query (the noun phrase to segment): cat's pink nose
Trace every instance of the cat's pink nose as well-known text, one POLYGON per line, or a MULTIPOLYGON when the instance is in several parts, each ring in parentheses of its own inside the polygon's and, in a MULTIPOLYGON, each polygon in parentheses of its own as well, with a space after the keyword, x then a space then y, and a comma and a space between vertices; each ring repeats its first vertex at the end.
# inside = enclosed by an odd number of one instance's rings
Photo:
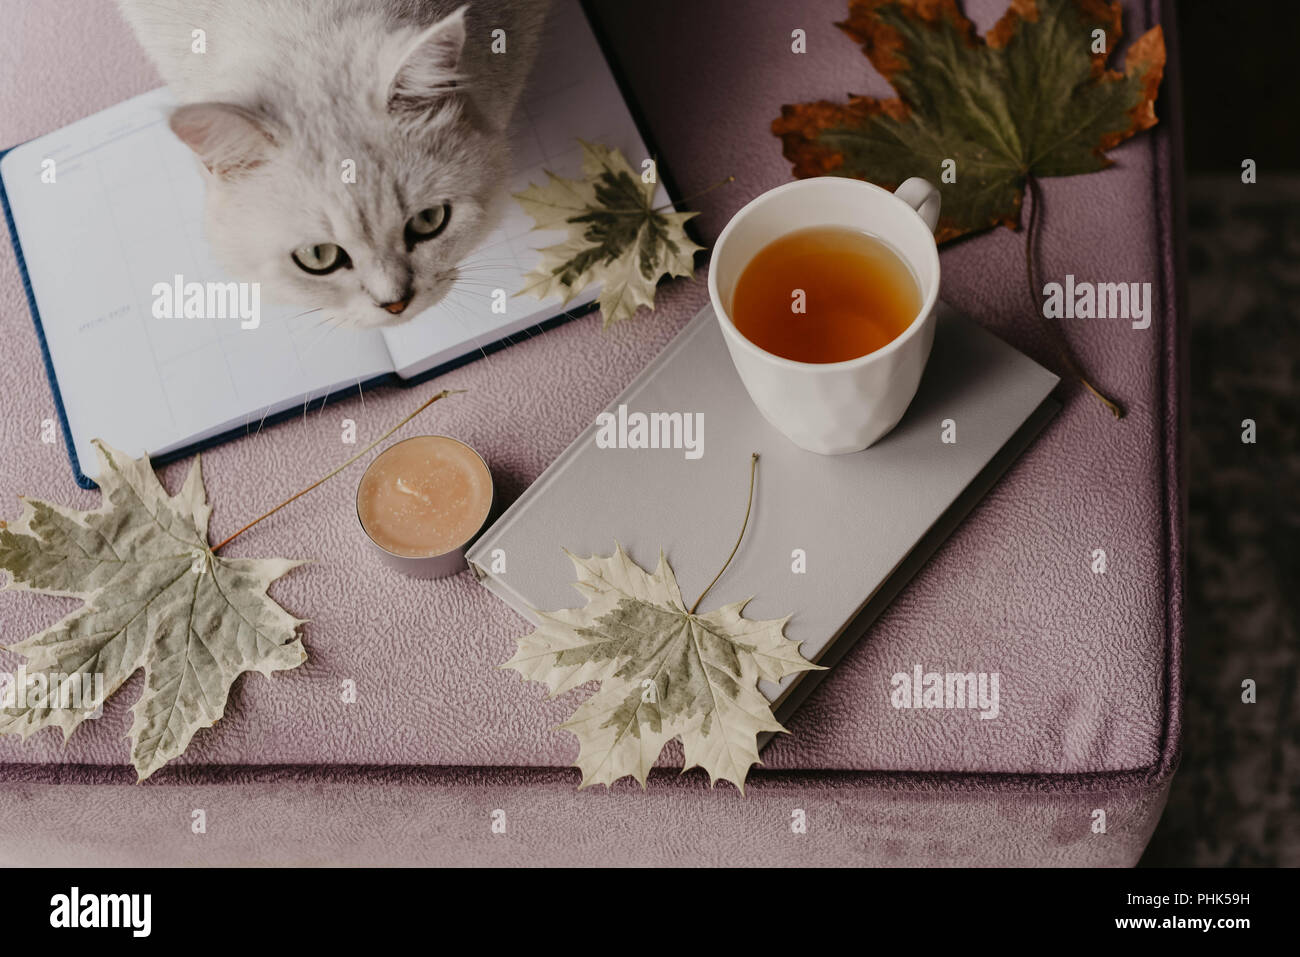
POLYGON ((411 295, 403 299, 383 304, 382 308, 391 314, 396 315, 402 313, 411 300, 411 295))

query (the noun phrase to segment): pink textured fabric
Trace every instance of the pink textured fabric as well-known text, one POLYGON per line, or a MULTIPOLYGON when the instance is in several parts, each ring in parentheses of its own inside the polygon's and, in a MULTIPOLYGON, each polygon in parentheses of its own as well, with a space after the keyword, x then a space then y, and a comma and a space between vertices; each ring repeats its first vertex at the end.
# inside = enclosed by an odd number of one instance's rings
MULTIPOLYGON (((1180 530, 1177 346, 1168 123, 1113 152, 1115 168, 1092 176, 1045 181, 1042 277, 1153 283, 1153 326, 1135 331, 1123 320, 1079 320, 1067 325, 1079 359, 1129 410, 1120 423, 1079 389, 1064 389, 1065 410, 806 703, 763 756, 769 770, 755 771, 752 800, 660 775, 649 796, 625 787, 597 798, 570 792, 575 741, 552 727, 573 709, 577 696, 546 702, 542 688, 497 669, 526 623, 466 575, 435 583, 401 579, 368 556, 351 507, 359 467, 241 538, 228 553, 316 558, 272 588, 274 596, 306 625, 307 665, 269 680, 250 675, 236 686, 224 720, 197 735, 187 754, 143 788, 128 787, 126 733, 139 675, 63 748, 55 732, 0 743, 0 847, 14 853, 74 817, 122 835, 73 844, 96 860, 308 860, 314 852, 294 848, 318 838, 345 859, 407 800, 431 819, 422 854, 393 860, 587 860, 579 829, 626 831, 628 855, 680 813, 683 848, 650 852, 652 861, 815 862, 814 841, 786 851, 791 795, 806 793, 830 824, 817 840, 841 848, 833 863, 911 863, 960 852, 987 863, 1132 863, 1153 827, 1177 753, 1180 530), (919 663, 928 669, 1001 672, 1002 718, 978 722, 970 713, 893 711, 888 702, 889 676, 919 663), (151 841, 128 849, 161 810, 204 806, 165 790, 181 784, 223 795, 236 829, 200 850, 151 841), (485 807, 549 807, 536 835, 490 846, 485 807), (1107 847, 1083 847, 1093 806, 1127 822, 1107 847), (964 832, 1019 820, 1024 832, 976 849, 964 832), (770 825, 774 835, 744 856, 721 850, 770 825), (483 839, 453 835, 459 806, 483 839), (1092 549, 1106 549, 1108 573, 1091 573, 1092 549), (357 681, 357 703, 341 703, 342 680, 357 681), (1072 792, 1074 797, 1024 797, 1023 792, 1072 792)), ((538 335, 414 389, 378 389, 204 454, 216 540, 347 456, 339 423, 354 418, 362 441, 379 434, 437 387, 466 388, 407 430, 449 432, 472 444, 490 462, 502 499, 512 501, 707 300, 702 266, 696 280, 661 286, 656 312, 604 333, 593 316, 538 335)), ((797 6, 757 4, 744 17, 722 4, 661 3, 652 17, 630 4, 596 3, 596 14, 680 195, 691 195, 732 173, 737 182, 692 201, 706 243, 747 199, 790 178, 769 123, 784 102, 889 91, 852 42, 832 26, 844 4, 822 0, 797 6), (809 54, 790 52, 790 30, 807 30, 809 54)), ((156 85, 156 79, 109 2, 81 0, 56 17, 23 0, 0 0, 0 145, 13 145, 156 85)), ((0 252, 0 323, 6 346, 0 382, 0 516, 16 515, 21 494, 92 508, 99 496, 74 486, 64 448, 39 442, 41 421, 55 414, 14 258, 0 252)), ((1023 235, 1000 229, 943 250, 943 297, 1051 368, 1058 362, 1048 331, 1032 318, 1024 286, 1023 235)), ((0 597, 0 641, 18 641, 75 606, 67 601, 10 592, 0 597)), ((968 0, 964 7, 983 31, 1006 2, 968 0)), ((1144 3, 1125 4, 1130 39, 1155 21, 1144 3)), ((743 583, 722 583, 719 602, 744 595, 743 583)), ((185 465, 164 469, 164 480, 175 489, 185 465)))
POLYGON ((575 793, 569 772, 509 769, 336 770, 327 780, 298 768, 239 774, 179 774, 166 786, 28 784, 0 787, 0 860, 12 866, 87 865, 392 865, 875 866, 971 864, 997 866, 1117 866, 1131 864, 1147 841, 1165 801, 1165 789, 1039 793, 881 790, 851 785, 834 775, 761 774, 752 779, 744 795, 670 772, 652 772, 647 792, 630 783, 575 793), (191 831, 192 811, 204 810, 208 832, 198 836, 191 831), (1096 808, 1106 810, 1106 834, 1090 830, 1096 808), (492 831, 495 812, 504 812, 505 833, 492 831), (799 810, 807 831, 791 830, 799 810))

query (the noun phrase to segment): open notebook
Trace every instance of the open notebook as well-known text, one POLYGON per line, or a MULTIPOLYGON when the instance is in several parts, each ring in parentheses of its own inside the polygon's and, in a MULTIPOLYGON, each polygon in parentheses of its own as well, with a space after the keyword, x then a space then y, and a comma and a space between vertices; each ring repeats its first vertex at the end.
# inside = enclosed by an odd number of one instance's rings
MULTIPOLYGON (((164 113, 173 102, 166 89, 144 94, 10 150, 0 158, 0 191, 19 264, 24 271, 32 313, 42 337, 48 369, 78 483, 90 488, 97 460, 90 441, 98 437, 132 454, 167 456, 262 423, 265 419, 383 376, 410 379, 463 359, 530 327, 565 315, 558 301, 514 296, 542 247, 557 242, 563 234, 531 231, 532 220, 510 199, 505 219, 468 261, 489 264, 474 269, 475 289, 505 289, 506 314, 493 313, 486 297, 461 291, 397 328, 365 331, 333 330, 302 308, 262 306, 259 327, 243 329, 237 319, 155 319, 153 285, 179 274, 188 283, 228 280, 204 242, 202 181, 192 153, 169 132, 164 113), (55 183, 42 181, 47 159, 55 160, 55 183)), ((511 192, 545 180, 544 168, 569 178, 581 176, 580 138, 617 147, 636 165, 649 152, 577 0, 560 0, 551 11, 542 48, 512 129, 515 164, 511 192)), ((599 289, 593 288, 567 307, 569 316, 593 300, 599 289)))
MULTIPOLYGON (((726 557, 742 521, 752 451, 760 454, 753 512, 742 545, 703 605, 704 612, 753 595, 744 615, 758 620, 793 616, 784 631, 810 660, 828 667, 847 651, 1058 411, 1054 374, 941 302, 933 350, 916 396, 898 426, 871 448, 854 454, 825 456, 799 449, 767 422, 754 406, 735 371, 713 311, 707 306, 607 408, 609 412, 694 414, 702 418, 695 455, 676 448, 608 448, 596 443, 598 424, 591 424, 476 542, 467 556, 481 582, 521 614, 582 606, 584 598, 573 586, 573 568, 562 549, 581 556, 611 554, 617 540, 642 567, 653 570, 662 549, 688 603, 703 591, 726 557), (960 442, 942 441, 944 419, 958 422, 960 442)), ((783 721, 827 672, 805 672, 759 686, 783 721)))

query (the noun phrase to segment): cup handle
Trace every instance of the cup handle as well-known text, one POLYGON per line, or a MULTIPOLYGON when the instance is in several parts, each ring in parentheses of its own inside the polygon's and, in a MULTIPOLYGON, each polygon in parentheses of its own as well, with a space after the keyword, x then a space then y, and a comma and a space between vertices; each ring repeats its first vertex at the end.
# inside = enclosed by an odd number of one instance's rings
POLYGON ((913 208, 925 223, 932 233, 936 227, 939 216, 941 200, 940 192, 933 184, 921 177, 912 177, 903 182, 895 191, 895 195, 913 208))

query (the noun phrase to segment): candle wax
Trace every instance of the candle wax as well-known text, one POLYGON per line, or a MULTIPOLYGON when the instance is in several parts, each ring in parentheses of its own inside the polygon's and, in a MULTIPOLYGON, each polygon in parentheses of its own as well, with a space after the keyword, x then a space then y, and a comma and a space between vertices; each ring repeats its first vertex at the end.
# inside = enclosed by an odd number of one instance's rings
POLYGON ((487 518, 493 498, 490 474, 477 454, 465 444, 444 436, 418 436, 389 447, 375 459, 362 478, 357 499, 358 512, 363 526, 374 542, 391 553, 406 557, 425 557, 447 553, 467 543, 487 518))

